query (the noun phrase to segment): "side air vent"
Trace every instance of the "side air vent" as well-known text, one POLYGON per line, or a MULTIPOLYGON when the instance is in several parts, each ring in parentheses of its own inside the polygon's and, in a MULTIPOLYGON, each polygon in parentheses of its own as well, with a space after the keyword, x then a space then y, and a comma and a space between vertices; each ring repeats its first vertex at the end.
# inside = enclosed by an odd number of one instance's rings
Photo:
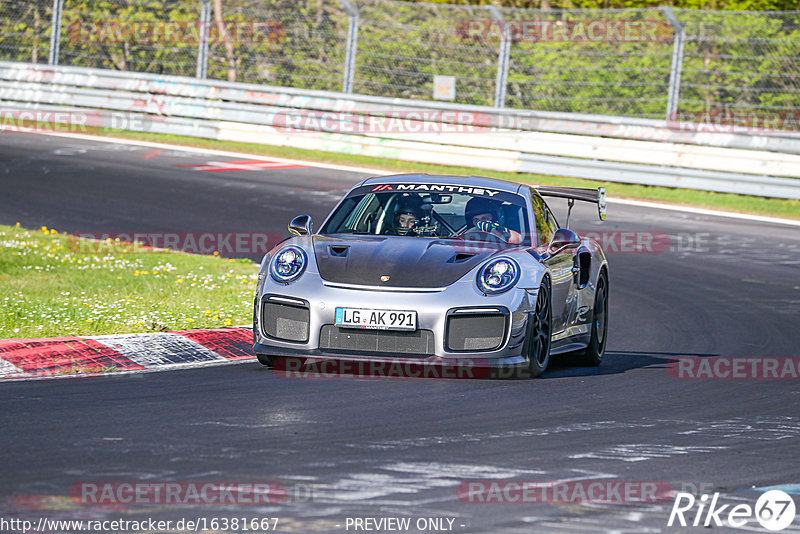
POLYGON ((585 288, 588 284, 590 275, 591 263, 591 253, 582 249, 579 253, 574 256, 573 261, 574 266, 573 270, 574 276, 574 284, 579 289, 585 288))
POLYGON ((468 260, 476 255, 475 253, 457 253, 450 257, 447 261, 447 263, 460 263, 468 260))
POLYGON ((349 250, 349 246, 335 246, 331 245, 329 248, 330 255, 336 257, 343 257, 347 256, 349 250))

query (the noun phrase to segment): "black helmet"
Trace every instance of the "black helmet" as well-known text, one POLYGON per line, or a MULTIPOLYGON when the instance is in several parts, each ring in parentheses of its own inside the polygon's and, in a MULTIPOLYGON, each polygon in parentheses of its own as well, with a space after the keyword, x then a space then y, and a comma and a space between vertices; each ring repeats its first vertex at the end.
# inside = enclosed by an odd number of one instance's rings
POLYGON ((394 215, 396 221, 399 216, 403 214, 409 214, 421 219, 423 215, 421 208, 418 206, 408 202, 401 202, 395 209, 394 215))
POLYGON ((494 200, 480 197, 475 197, 467 202, 465 209, 465 216, 467 227, 469 228, 474 226, 473 221, 473 217, 480 214, 487 213, 491 214, 494 222, 500 222, 500 206, 499 202, 494 200))
POLYGON ((400 202, 395 209, 393 220, 393 225, 396 232, 400 235, 406 235, 411 232, 412 228, 404 228, 400 226, 399 220, 400 216, 405 214, 415 216, 419 221, 423 216, 422 209, 416 204, 406 200, 400 202))

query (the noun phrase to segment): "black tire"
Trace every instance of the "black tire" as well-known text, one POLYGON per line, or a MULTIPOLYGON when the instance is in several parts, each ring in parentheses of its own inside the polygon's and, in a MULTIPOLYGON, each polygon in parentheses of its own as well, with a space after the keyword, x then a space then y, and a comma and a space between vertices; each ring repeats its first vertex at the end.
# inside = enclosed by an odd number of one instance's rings
POLYGON ((528 373, 532 379, 543 374, 546 370, 550 360, 550 356, 552 329, 552 309, 549 280, 545 277, 538 291, 535 311, 528 318, 528 327, 526 335, 526 353, 528 360, 528 373))
POLYGON ((588 347, 578 353, 581 363, 587 366, 598 366, 602 364, 606 346, 608 323, 608 283, 606 271, 602 270, 598 278, 596 288, 590 341, 588 347))
POLYGON ((257 354, 258 362, 265 366, 273 367, 275 363, 277 357, 271 355, 257 354))

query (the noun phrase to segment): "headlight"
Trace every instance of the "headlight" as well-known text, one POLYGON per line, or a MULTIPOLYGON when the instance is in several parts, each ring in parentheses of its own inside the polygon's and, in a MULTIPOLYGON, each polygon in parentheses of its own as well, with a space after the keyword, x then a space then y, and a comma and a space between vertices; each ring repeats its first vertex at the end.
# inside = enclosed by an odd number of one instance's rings
POLYGON ((485 293, 490 294, 495 294, 505 292, 515 285, 519 278, 520 272, 520 268, 516 261, 510 258, 498 258, 488 262, 478 273, 477 282, 478 288, 485 293))
POLYGON ((307 257, 305 252, 299 247, 291 245, 285 247, 280 251, 275 254, 270 264, 270 271, 273 279, 281 283, 288 283, 299 277, 305 269, 307 262, 307 257))

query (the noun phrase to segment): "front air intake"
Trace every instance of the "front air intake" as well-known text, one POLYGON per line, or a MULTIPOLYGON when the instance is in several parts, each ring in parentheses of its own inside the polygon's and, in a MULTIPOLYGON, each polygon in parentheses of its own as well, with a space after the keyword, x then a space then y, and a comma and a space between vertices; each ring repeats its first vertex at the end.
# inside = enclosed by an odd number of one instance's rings
POLYGON ((295 303, 268 299, 263 302, 261 324, 264 335, 274 339, 293 342, 307 342, 309 338, 310 311, 307 305, 299 301, 295 303))
POLYGON ((507 314, 499 310, 493 311, 472 312, 468 310, 457 310, 448 314, 446 328, 446 349, 451 352, 489 351, 499 349, 505 340, 507 324, 507 314))

